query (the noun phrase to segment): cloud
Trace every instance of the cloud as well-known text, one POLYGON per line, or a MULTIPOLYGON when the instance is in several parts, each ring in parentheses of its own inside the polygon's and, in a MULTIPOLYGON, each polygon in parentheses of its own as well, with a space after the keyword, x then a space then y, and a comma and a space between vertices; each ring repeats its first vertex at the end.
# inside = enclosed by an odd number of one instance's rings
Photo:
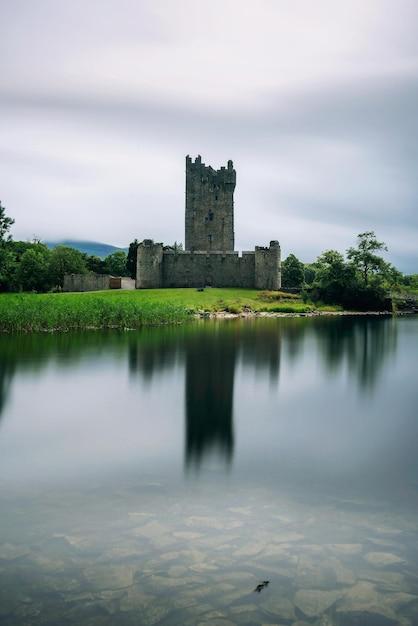
POLYGON ((292 251, 308 261, 326 248, 347 248, 361 230, 374 229, 389 245, 393 257, 405 271, 417 270, 418 201, 417 164, 418 44, 414 35, 418 8, 414 2, 375 2, 258 2, 215 1, 141 2, 54 2, 47 0, 37 6, 23 0, 0 5, 4 54, 0 55, 0 131, 1 135, 0 174, 2 201, 16 219, 15 236, 72 237, 99 239, 125 245, 135 237, 150 237, 169 242, 183 239, 184 195, 184 155, 201 153, 205 161, 218 167, 232 157, 237 168, 236 215, 236 244, 245 250, 279 237, 285 253, 292 251))

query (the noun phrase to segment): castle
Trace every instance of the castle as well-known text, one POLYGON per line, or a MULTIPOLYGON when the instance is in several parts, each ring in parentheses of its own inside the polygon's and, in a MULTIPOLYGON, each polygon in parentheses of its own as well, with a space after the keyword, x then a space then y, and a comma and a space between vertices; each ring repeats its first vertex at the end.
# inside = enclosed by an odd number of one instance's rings
POLYGON ((139 244, 137 254, 137 269, 136 288, 183 287, 240 287, 276 290, 281 288, 281 262, 279 241, 271 241, 269 247, 256 246, 254 251, 244 251, 241 256, 234 248, 234 192, 236 184, 236 172, 230 159, 219 171, 203 164, 199 155, 194 161, 187 155, 186 164, 185 250, 178 251, 146 238, 139 244))

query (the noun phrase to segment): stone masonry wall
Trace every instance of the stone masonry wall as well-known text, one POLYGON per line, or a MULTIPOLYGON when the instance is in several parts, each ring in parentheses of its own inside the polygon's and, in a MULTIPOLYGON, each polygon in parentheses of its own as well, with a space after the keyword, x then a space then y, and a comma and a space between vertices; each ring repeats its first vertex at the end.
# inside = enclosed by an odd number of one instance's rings
POLYGON ((105 290, 110 288, 110 275, 92 274, 67 274, 64 276, 63 291, 68 292, 75 292, 90 291, 105 290))
POLYGON ((214 252, 210 253, 202 252, 185 252, 177 253, 170 251, 164 251, 162 265, 162 287, 198 287, 202 286, 225 287, 254 287, 255 281, 255 252, 244 252, 241 258, 237 252, 214 252))
POLYGON ((267 289, 276 290, 280 288, 280 248, 277 242, 272 242, 269 248, 257 247, 255 251, 243 252, 241 257, 237 251, 229 252, 176 252, 172 250, 164 250, 162 244, 146 240, 138 246, 137 275, 136 288, 193 287, 211 286, 216 287, 237 287, 267 289))
POLYGON ((270 242, 270 247, 255 247, 255 282, 254 286, 259 289, 275 290, 279 290, 281 286, 281 254, 279 242, 274 240, 270 242))
POLYGON ((236 184, 236 175, 232 161, 228 161, 227 168, 223 167, 219 170, 215 170, 201 162, 201 156, 197 157, 194 162, 188 155, 186 161, 186 201, 185 224, 185 251, 234 251, 234 206, 233 195, 236 184))

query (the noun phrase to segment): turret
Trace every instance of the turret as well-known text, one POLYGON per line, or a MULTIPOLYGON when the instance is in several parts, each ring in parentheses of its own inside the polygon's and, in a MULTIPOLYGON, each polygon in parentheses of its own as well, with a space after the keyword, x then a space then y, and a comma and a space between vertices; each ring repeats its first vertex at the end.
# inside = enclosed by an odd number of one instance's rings
POLYGON ((276 239, 270 242, 270 247, 255 247, 255 287, 258 289, 279 290, 281 286, 281 251, 279 243, 276 239))
POLYGON ((136 288, 158 288, 162 286, 162 273, 163 243, 154 243, 153 240, 145 239, 138 245, 137 254, 137 269, 136 288))

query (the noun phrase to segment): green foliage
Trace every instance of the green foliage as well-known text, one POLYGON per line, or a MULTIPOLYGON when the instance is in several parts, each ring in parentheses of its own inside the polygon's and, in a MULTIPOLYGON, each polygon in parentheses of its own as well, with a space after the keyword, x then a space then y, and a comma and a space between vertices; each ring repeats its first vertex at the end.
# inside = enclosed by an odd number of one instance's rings
POLYGON ((49 278, 50 274, 49 261, 50 252, 46 247, 41 244, 37 244, 27 249, 21 256, 17 271, 17 283, 22 290, 29 291, 33 290, 40 291, 44 291, 48 289, 49 285, 49 278))
POLYGON ((98 256, 90 255, 83 253, 83 257, 88 271, 98 274, 106 274, 105 261, 98 256))
POLYGON ((125 252, 121 251, 118 251, 113 253, 106 257, 105 262, 105 273, 107 273, 116 276, 127 276, 127 256, 125 252))
POLYGON ((389 306, 387 295, 387 278, 393 267, 384 262, 380 263, 377 258, 370 250, 383 249, 384 244, 377 242, 369 244, 373 233, 365 233, 359 236, 361 246, 369 246, 369 252, 356 256, 354 248, 349 249, 350 262, 346 262, 342 254, 334 250, 325 251, 316 261, 316 275, 315 280, 307 295, 315 301, 321 301, 327 303, 339 304, 347 308, 365 310, 383 310, 389 306))
POLYGON ((137 251, 139 243, 137 239, 130 243, 126 263, 126 267, 128 274, 131 278, 136 279, 137 269, 137 251))
POLYGON ((304 283, 307 285, 312 285, 316 277, 317 269, 316 264, 312 263, 310 264, 305 264, 304 267, 304 283))
POLYGON ((232 303, 225 307, 225 311, 233 314, 237 314, 241 313, 243 309, 242 308, 239 304, 233 303, 232 303))
POLYGON ((260 291, 257 295, 257 299, 266 302, 280 301, 284 299, 287 300, 296 300, 300 299, 300 295, 295 293, 289 293, 282 291, 260 291))
POLYGON ((372 276, 384 273, 387 269, 387 264, 382 257, 374 253, 387 250, 385 243, 377 241, 375 234, 372 230, 367 232, 361 233, 357 236, 357 246, 348 248, 347 257, 351 262, 356 271, 361 275, 364 285, 367 286, 372 276))
POLYGON ((55 287, 63 287, 64 274, 82 274, 87 273, 87 267, 85 259, 82 253, 75 249, 64 246, 58 246, 50 252, 49 277, 51 285, 55 287))
POLYGON ((403 276, 402 280, 402 284, 410 290, 413 291, 418 291, 418 274, 413 274, 409 275, 403 276))
POLYGON ((287 258, 283 261, 282 266, 282 286, 286 288, 301 288, 303 284, 304 280, 304 266, 302 262, 293 254, 289 254, 287 258))
POLYGON ((14 220, 11 218, 6 216, 5 207, 3 207, 0 200, 0 245, 11 238, 8 234, 12 225, 14 224, 14 220))
POLYGON ((0 291, 10 291, 14 289, 16 285, 16 277, 17 267, 18 267, 14 253, 10 245, 4 242, 0 247, 0 291))

